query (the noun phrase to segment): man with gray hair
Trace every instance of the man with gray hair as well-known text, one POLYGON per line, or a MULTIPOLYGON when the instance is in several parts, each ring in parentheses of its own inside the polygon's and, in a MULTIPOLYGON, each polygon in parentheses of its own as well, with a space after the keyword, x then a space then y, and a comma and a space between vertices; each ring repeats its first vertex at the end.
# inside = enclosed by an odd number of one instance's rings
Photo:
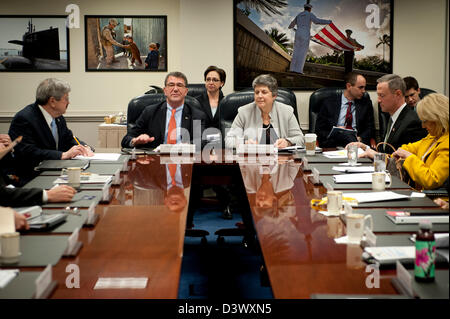
MULTIPOLYGON (((420 140, 427 135, 427 131, 422 127, 421 122, 413 109, 406 106, 405 98, 406 86, 403 80, 400 76, 393 74, 388 74, 378 79, 377 89, 378 101, 382 111, 386 112, 390 115, 386 131, 382 134, 384 142, 385 142, 391 145, 396 149, 402 145, 420 140)), ((384 152, 389 154, 393 152, 392 148, 384 144, 384 152)))
POLYGON ((14 116, 9 129, 9 135, 13 141, 19 136, 23 136, 22 142, 15 147, 15 156, 17 160, 16 168, 18 176, 26 180, 32 178, 35 174, 34 169, 41 161, 46 160, 71 159, 78 155, 93 156, 91 149, 87 146, 79 145, 75 139, 72 131, 68 129, 63 115, 66 111, 69 104, 69 97, 70 87, 68 83, 54 78, 49 78, 39 83, 36 93, 36 101, 32 104, 28 105, 14 116))

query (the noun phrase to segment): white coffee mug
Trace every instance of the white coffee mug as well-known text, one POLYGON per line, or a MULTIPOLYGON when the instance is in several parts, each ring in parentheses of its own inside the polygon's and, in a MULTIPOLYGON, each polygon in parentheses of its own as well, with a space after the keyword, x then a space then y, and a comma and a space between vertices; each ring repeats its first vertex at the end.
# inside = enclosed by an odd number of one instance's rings
POLYGON ((346 215, 346 229, 349 242, 353 243, 360 242, 364 234, 365 222, 370 219, 369 228, 371 230, 373 230, 373 221, 371 215, 366 215, 354 213, 346 215))
POLYGON ((316 143, 317 135, 313 133, 307 133, 309 134, 305 134, 304 139, 305 137, 305 141, 306 155, 315 155, 316 143))
POLYGON ((1 251, 2 263, 15 263, 19 260, 20 252, 20 235, 17 231, 12 233, 5 233, 1 235, 1 251))
POLYGON ((63 174, 67 174, 68 181, 68 185, 73 187, 76 188, 80 187, 81 169, 80 167, 69 167, 65 169, 63 169, 63 174))
POLYGON ((340 213, 342 209, 343 201, 342 202, 343 193, 340 191, 328 191, 327 194, 327 210, 329 213, 340 214, 340 213))
POLYGON ((390 174, 391 173, 379 172, 376 172, 372 173, 372 190, 375 191, 384 191, 386 187, 386 175, 390 176, 389 177, 389 184, 387 185, 388 189, 391 185, 392 183, 392 178, 390 174))

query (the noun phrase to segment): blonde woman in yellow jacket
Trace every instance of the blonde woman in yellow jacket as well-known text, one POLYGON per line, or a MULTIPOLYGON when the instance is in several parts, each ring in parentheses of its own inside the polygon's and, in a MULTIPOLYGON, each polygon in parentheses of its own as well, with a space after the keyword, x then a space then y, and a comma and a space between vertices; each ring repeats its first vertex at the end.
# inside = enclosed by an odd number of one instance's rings
MULTIPOLYGON (((416 189, 434 189, 442 186, 449 175, 449 98, 441 94, 434 93, 428 95, 417 104, 417 112, 418 116, 422 122, 422 126, 430 133, 424 138, 416 142, 403 145, 395 152, 391 155, 397 158, 401 158, 405 160, 403 166, 416 184, 416 189)), ((361 154, 358 157, 366 157, 373 158, 376 151, 364 144, 359 142, 349 143, 356 144, 365 151, 361 154)))

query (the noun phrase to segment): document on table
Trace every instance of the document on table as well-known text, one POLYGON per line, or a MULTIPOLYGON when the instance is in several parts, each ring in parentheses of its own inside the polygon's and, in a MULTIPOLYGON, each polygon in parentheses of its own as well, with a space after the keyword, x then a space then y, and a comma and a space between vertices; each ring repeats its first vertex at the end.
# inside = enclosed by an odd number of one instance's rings
POLYGON ((101 277, 97 281, 93 289, 145 289, 147 285, 148 279, 147 277, 138 277, 136 278, 132 277, 114 278, 110 278, 101 277))
POLYGON ((415 246, 392 246, 390 247, 366 247, 364 250, 368 253, 375 259, 379 261, 391 261, 403 259, 415 259, 415 246))
POLYGON ((6 287, 19 273, 19 270, 17 269, 14 269, 10 270, 0 270, 0 289, 2 289, 6 287))
POLYGON ((372 166, 362 166, 358 167, 348 166, 334 166, 333 165, 332 170, 345 173, 369 173, 374 172, 374 167, 372 166))
POLYGON ((122 154, 116 153, 94 153, 94 155, 89 157, 80 155, 76 156, 75 159, 88 160, 100 160, 113 161, 117 161, 121 155, 122 154))
MULTIPOLYGON (((343 149, 345 150, 329 151, 321 153, 326 157, 329 158, 347 158, 347 150, 343 149)), ((358 154, 360 154, 364 152, 365 151, 360 148, 358 148, 358 154)))
MULTIPOLYGON (((112 176, 104 175, 92 174, 86 175, 82 174, 80 179, 80 183, 83 184, 93 184, 91 183, 98 184, 106 184, 111 182, 112 180, 112 176)), ((67 176, 68 175, 63 175, 56 179, 53 183, 54 184, 64 184, 68 183, 67 176)))
POLYGON ((385 191, 381 192, 349 193, 345 192, 343 196, 347 198, 353 198, 359 203, 377 202, 395 200, 405 199, 409 199, 410 197, 408 195, 404 195, 400 194, 390 191, 385 191))
MULTIPOLYGON (((353 174, 337 175, 333 175, 334 182, 338 184, 341 183, 372 183, 372 174, 370 173, 355 173, 353 174)), ((390 182, 390 176, 386 174, 385 178, 385 182, 388 183, 390 182)))

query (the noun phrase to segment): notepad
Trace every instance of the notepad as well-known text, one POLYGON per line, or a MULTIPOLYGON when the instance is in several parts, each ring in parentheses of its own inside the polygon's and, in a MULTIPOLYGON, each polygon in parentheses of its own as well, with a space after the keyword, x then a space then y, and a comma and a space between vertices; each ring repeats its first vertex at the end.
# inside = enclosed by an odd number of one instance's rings
POLYGON ((368 253, 375 259, 381 262, 392 261, 404 259, 415 259, 415 246, 392 246, 390 247, 367 247, 363 250, 368 253))
MULTIPOLYGON (((329 151, 321 153, 326 157, 329 158, 348 158, 347 154, 347 150, 343 149, 345 150, 329 151)), ((360 148, 358 148, 358 154, 365 153, 363 152, 365 151, 360 148)))
POLYGON ((98 279, 93 289, 145 289, 147 285, 148 279, 147 277, 139 277, 135 278, 131 277, 115 278, 107 278, 103 277, 98 279))
POLYGON ((433 223, 449 223, 449 216, 447 211, 447 215, 440 215, 426 214, 419 215, 418 213, 414 213, 395 211, 386 211, 386 217, 396 224, 417 224, 423 221, 429 221, 433 223))
MULTIPOLYGON (((337 175, 333 175, 333 179, 336 184, 343 183, 372 183, 372 174, 370 173, 353 173, 355 174, 337 175)), ((385 182, 388 183, 390 182, 390 176, 386 174, 385 178, 385 182)))

